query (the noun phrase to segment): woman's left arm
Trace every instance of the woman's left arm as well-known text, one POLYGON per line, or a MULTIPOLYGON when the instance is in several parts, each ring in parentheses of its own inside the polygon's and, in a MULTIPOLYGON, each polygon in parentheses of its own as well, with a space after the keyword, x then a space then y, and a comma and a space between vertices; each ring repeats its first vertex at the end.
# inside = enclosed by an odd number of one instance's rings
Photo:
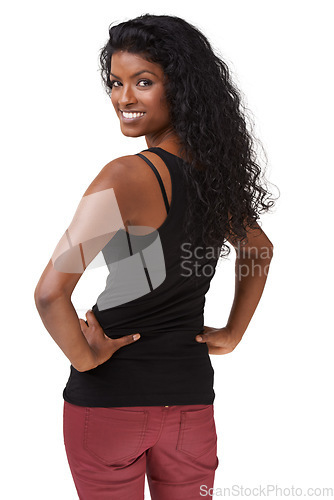
POLYGON ((200 342, 206 342, 208 346, 209 354, 226 354, 232 352, 241 340, 257 307, 263 292, 268 275, 270 265, 273 255, 273 245, 267 236, 259 225, 256 227, 247 231, 248 241, 245 246, 235 245, 229 238, 228 240, 234 247, 236 251, 235 274, 235 294, 229 317, 226 326, 222 328, 214 328, 205 326, 202 336, 196 336, 196 340, 200 342))

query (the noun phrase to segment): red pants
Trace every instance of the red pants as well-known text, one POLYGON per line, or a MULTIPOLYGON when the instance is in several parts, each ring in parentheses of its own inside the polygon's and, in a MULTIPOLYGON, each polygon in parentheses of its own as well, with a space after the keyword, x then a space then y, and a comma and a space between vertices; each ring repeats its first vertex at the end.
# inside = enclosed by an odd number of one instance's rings
POLYGON ((152 500, 190 500, 203 499, 205 492, 213 487, 215 472, 218 466, 217 447, 217 439, 213 405, 205 405, 122 407, 103 408, 76 406, 64 401, 64 442, 69 465, 80 500, 144 500, 145 475, 146 473, 152 500))

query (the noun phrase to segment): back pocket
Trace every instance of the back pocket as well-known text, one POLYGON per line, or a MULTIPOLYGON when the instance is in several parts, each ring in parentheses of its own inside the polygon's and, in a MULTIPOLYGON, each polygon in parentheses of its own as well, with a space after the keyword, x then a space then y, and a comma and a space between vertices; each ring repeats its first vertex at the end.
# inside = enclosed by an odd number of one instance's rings
POLYGON ((177 445, 177 450, 178 450, 194 458, 198 458, 206 453, 211 449, 216 451, 217 441, 216 426, 215 428, 213 405, 210 405, 202 409, 181 411, 180 416, 181 417, 177 445))
POLYGON ((142 411, 114 408, 88 407, 86 409, 84 439, 84 448, 97 459, 108 465, 118 465, 130 458, 134 458, 139 451, 143 441, 146 428, 147 418, 147 411, 142 411))

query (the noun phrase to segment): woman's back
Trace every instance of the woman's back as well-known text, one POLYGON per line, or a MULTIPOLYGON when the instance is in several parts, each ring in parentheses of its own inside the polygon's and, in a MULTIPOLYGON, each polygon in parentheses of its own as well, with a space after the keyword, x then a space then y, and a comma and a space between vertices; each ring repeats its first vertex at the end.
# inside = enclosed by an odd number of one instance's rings
POLYGON ((184 238, 184 222, 186 203, 185 161, 160 147, 153 147, 143 152, 150 165, 144 165, 146 174, 151 176, 150 185, 156 185, 151 191, 138 194, 147 200, 144 208, 125 230, 120 229, 105 247, 103 253, 109 272, 105 290, 101 293, 92 309, 104 331, 111 339, 138 332, 142 335, 140 340, 117 351, 108 361, 89 371, 79 372, 71 365, 71 374, 63 394, 67 402, 83 406, 119 406, 212 404, 214 399, 213 372, 207 346, 196 341, 195 336, 203 332, 205 296, 215 271, 218 255, 205 251, 199 239, 196 248, 197 254, 192 256, 190 248, 184 238), (152 214, 152 206, 160 207, 152 214))

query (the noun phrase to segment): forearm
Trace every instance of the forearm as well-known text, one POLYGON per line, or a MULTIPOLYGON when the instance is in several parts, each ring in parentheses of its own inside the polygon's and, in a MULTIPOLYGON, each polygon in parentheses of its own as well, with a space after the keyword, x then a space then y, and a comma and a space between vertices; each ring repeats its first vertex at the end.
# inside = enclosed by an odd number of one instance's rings
POLYGON ((228 321, 226 326, 230 329, 234 336, 240 341, 248 326, 260 300, 265 286, 272 257, 272 255, 266 258, 251 258, 253 257, 241 258, 237 257, 235 265, 235 295, 228 321))
POLYGON ((44 325, 51 336, 70 361, 74 368, 80 371, 85 371, 85 367, 92 366, 93 360, 93 353, 85 337, 82 332, 77 314, 70 299, 64 295, 48 302, 44 302, 35 297, 35 300, 37 309, 44 325))

